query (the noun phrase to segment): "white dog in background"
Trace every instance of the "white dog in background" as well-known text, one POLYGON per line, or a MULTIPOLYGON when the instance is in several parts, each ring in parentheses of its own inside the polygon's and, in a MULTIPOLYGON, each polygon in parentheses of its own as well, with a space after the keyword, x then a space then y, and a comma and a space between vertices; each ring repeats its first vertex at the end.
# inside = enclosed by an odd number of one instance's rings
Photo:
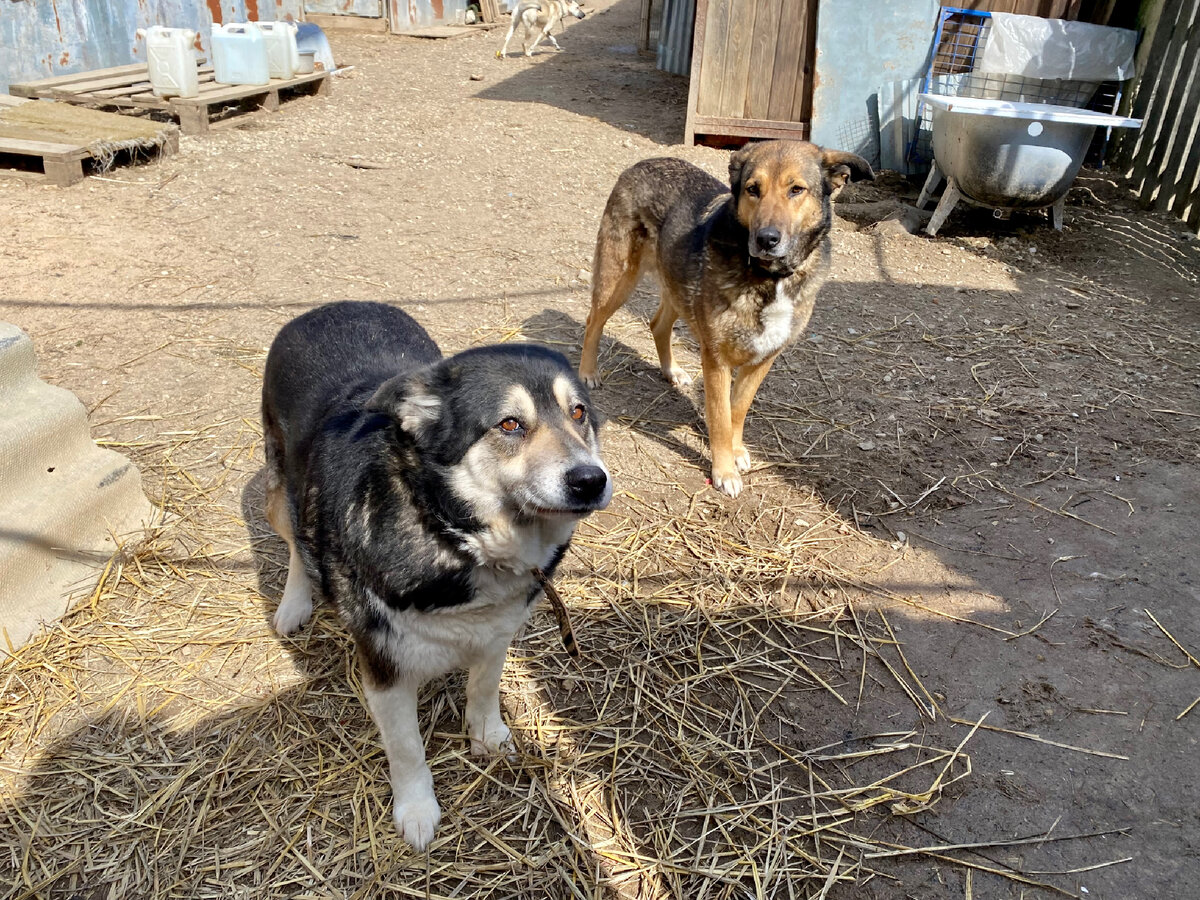
POLYGON ((542 39, 548 38, 556 50, 562 50, 550 31, 560 24, 567 14, 581 20, 586 16, 577 0, 520 0, 511 13, 511 23, 502 48, 497 53, 498 58, 506 58, 507 48, 518 26, 523 26, 522 46, 525 56, 531 56, 534 49, 542 39), (540 27, 540 32, 531 44, 527 46, 530 35, 540 27))

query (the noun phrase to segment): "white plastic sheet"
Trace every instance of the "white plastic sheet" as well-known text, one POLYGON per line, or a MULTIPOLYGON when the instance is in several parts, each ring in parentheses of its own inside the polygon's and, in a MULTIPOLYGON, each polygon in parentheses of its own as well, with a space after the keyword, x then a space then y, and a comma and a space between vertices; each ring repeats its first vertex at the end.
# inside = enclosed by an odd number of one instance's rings
POLYGON ((1130 30, 1079 22, 1003 13, 993 13, 988 37, 977 72, 1021 75, 1034 78, 1088 81, 1125 80, 1133 76, 1137 33, 1130 30))

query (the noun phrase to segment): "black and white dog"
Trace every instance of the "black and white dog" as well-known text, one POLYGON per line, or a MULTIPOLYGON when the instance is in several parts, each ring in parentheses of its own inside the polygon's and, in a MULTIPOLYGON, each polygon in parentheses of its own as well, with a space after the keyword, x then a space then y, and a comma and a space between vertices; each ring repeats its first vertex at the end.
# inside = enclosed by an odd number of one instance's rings
POLYGON ((475 348, 445 359, 426 331, 404 312, 385 304, 346 302, 322 306, 284 325, 269 351, 264 374, 263 409, 268 520, 290 548, 289 572, 273 626, 283 636, 297 631, 312 615, 314 587, 336 604, 356 643, 367 704, 383 738, 394 796, 394 822, 405 840, 419 850, 428 846, 441 819, 416 715, 420 685, 455 668, 468 669, 465 717, 473 754, 511 753, 511 736, 499 709, 499 685, 507 649, 541 591, 534 570, 553 574, 581 518, 608 505, 612 483, 598 453, 597 424, 587 391, 562 354, 533 344, 509 344, 475 348))

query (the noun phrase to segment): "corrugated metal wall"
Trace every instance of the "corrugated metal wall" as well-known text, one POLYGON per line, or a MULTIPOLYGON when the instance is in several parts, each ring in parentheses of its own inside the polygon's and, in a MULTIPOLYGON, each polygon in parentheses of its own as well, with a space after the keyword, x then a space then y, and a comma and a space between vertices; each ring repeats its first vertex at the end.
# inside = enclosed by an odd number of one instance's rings
POLYGON ((200 32, 202 48, 207 50, 211 25, 215 22, 251 21, 301 18, 302 0, 1 0, 0 5, 0 92, 6 91, 9 84, 92 69, 116 66, 144 60, 144 45, 135 38, 136 29, 154 25, 189 28, 200 32))
POLYGON ((305 8, 308 13, 313 14, 344 15, 371 18, 379 18, 383 16, 383 9, 382 0, 305 0, 305 8))
POLYGON ((663 7, 657 56, 657 68, 670 73, 686 76, 690 74, 691 64, 696 0, 666 0, 663 7))
POLYGON ((399 33, 437 25, 454 23, 459 12, 465 13, 468 0, 389 0, 389 28, 392 33, 399 33))

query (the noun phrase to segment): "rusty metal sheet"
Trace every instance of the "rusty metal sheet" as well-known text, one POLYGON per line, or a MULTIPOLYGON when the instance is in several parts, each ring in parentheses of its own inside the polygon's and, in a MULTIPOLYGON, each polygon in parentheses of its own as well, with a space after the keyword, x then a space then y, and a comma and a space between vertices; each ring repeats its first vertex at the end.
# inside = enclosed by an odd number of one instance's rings
POLYGON ((357 16, 372 18, 382 17, 383 13, 382 0, 304 0, 303 4, 306 12, 320 14, 357 16))
MULTIPOLYGON (((389 27, 392 33, 401 33, 427 27, 454 23, 462 20, 456 17, 461 13, 465 13, 468 0, 388 0, 389 27)), ((516 5, 514 0, 509 5, 516 5)))
POLYGON ((38 0, 34 2, 0 2, 0 78, 0 93, 13 83, 144 61, 144 45, 135 38, 137 29, 155 25, 195 29, 200 35, 201 50, 207 51, 211 26, 214 22, 301 19, 302 0, 38 0))

